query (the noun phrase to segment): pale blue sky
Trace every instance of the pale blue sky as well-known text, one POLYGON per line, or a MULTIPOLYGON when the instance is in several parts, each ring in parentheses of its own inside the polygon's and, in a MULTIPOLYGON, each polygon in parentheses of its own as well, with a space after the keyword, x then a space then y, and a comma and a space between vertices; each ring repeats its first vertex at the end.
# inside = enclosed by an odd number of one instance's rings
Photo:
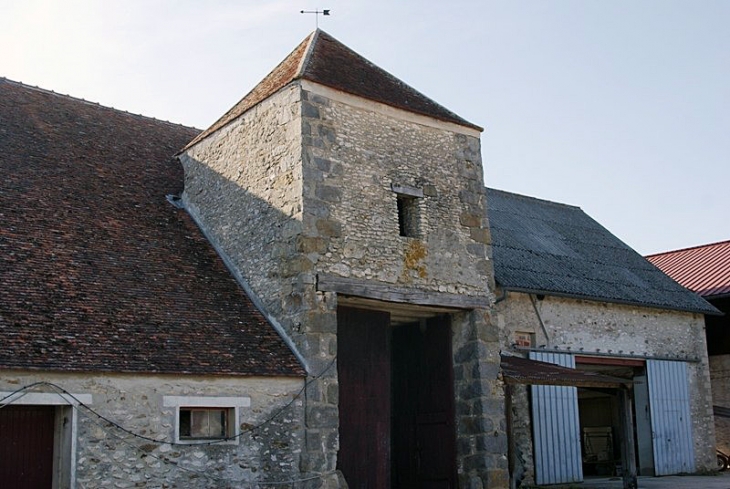
POLYGON ((315 28, 314 17, 300 14, 300 9, 330 8, 333 16, 320 18, 319 26, 356 51, 461 116, 485 128, 482 143, 486 181, 488 186, 583 207, 591 216, 642 254, 730 239, 727 191, 730 175, 730 0, 585 0, 423 1, 341 0, 309 2, 300 0, 180 1, 167 0, 21 1, 0 0, 0 76, 150 116, 205 128, 233 105, 315 28))

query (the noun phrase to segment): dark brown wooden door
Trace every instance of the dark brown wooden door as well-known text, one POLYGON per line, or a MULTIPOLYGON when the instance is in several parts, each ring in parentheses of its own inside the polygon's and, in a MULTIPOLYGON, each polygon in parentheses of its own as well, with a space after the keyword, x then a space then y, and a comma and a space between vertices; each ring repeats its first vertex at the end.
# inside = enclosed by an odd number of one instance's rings
POLYGON ((390 487, 390 332, 389 324, 390 318, 389 313, 340 307, 338 311, 338 355, 337 359, 339 383, 339 423, 340 445, 338 457, 338 466, 352 489, 384 489, 390 487))
POLYGON ((399 489, 444 489, 456 487, 456 472, 453 379, 450 324, 447 317, 429 319, 425 325, 414 324, 394 327, 392 343, 393 370, 392 375, 393 430, 392 434, 393 474, 392 487, 399 489))
POLYGON ((0 488, 27 489, 50 489, 52 485, 53 463, 54 425, 55 411, 53 406, 11 406, 0 408, 0 488))

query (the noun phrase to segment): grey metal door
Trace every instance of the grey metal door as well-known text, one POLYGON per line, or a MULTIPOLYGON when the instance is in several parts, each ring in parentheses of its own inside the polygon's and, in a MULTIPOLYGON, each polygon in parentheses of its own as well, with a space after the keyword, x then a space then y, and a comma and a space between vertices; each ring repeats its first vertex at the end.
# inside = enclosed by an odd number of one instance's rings
POLYGON ((647 370, 655 472, 656 476, 684 473, 695 472, 694 453, 688 384, 687 364, 683 362, 673 361, 647 360, 647 370))
MULTIPOLYGON (((583 480, 577 391, 576 387, 549 386, 532 386, 532 418, 536 480, 537 485, 578 482, 583 480)), ((530 358, 575 369, 575 361, 573 355, 541 352, 530 352, 530 358)))

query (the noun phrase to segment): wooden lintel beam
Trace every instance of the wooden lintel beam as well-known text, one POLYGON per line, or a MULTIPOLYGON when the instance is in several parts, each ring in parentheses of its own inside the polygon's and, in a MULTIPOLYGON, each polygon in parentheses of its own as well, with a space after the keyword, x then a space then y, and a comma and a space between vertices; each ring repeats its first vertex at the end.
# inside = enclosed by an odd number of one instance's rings
POLYGON ((618 389, 624 387, 624 384, 618 383, 595 381, 566 380, 552 379, 547 380, 539 379, 515 379, 511 377, 504 376, 503 379, 504 383, 508 385, 539 385, 562 386, 583 388, 600 391, 604 389, 618 389))
POLYGON ((623 366, 638 367, 643 367, 646 362, 642 359, 631 358, 609 357, 592 356, 582 355, 575 355, 575 364, 594 365, 623 366))
POLYGON ((455 309, 465 309, 486 308, 490 306, 490 299, 486 296, 471 296, 430 291, 405 287, 393 286, 386 284, 371 281, 320 274, 317 277, 317 290, 367 298, 391 302, 444 307, 455 309))

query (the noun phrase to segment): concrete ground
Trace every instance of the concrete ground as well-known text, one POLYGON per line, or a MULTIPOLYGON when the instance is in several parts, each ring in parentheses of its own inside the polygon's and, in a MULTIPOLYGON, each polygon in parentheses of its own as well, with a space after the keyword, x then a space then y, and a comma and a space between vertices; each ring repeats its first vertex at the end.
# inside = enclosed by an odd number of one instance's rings
MULTIPOLYGON (((696 476, 674 476, 656 477, 642 476, 638 478, 638 489, 730 489, 730 471, 722 472, 717 475, 696 476)), ((620 489, 623 487, 621 478, 611 477, 613 478, 588 478, 582 483, 573 485, 568 487, 578 489, 620 489)))

